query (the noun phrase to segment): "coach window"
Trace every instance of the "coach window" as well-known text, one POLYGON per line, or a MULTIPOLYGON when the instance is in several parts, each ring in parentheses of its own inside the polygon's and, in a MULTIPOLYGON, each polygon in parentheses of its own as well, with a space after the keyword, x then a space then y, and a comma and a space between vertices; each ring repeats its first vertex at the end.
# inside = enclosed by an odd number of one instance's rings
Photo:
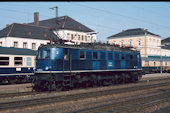
POLYGON ((0 57, 0 65, 9 65, 9 57, 0 57))
POLYGON ((22 57, 14 57, 14 64, 17 65, 22 65, 22 57))
POLYGON ((31 66, 31 57, 27 57, 27 66, 31 66))
POLYGON ((64 49, 64 60, 68 60, 69 58, 69 54, 68 49, 64 49))
POLYGON ((2 46, 2 42, 0 42, 0 48, 2 46))
POLYGON ((93 52, 93 60, 98 60, 98 56, 97 52, 93 52))
POLYGON ((86 55, 85 51, 80 51, 80 60, 85 60, 87 58, 85 57, 86 55))

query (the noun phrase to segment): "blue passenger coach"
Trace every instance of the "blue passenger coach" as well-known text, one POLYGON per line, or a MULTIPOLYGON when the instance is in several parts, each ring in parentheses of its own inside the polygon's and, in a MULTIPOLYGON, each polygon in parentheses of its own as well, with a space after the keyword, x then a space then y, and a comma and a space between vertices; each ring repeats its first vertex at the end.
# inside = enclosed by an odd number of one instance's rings
POLYGON ((58 45, 56 44, 52 45, 44 45, 39 47, 38 51, 35 75, 36 79, 34 82, 35 89, 38 90, 42 89, 43 90, 54 90, 63 88, 84 87, 96 85, 106 85, 115 83, 119 83, 132 82, 138 81, 142 74, 141 65, 141 60, 140 53, 137 51, 131 50, 127 48, 114 47, 113 45, 99 44, 94 44, 72 45, 58 45))
POLYGON ((13 83, 19 83, 30 82, 30 76, 34 75, 35 61, 36 51, 28 49, 19 48, 7 47, 0 47, 0 84, 13 83))

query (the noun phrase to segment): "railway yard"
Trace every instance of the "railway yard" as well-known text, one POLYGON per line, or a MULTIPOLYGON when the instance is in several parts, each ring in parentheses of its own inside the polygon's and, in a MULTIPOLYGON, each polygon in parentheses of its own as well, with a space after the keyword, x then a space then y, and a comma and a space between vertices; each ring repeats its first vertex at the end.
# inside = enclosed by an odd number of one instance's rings
POLYGON ((159 113, 163 113, 170 112, 170 109, 168 112, 168 108, 170 108, 170 74, 166 73, 162 74, 151 74, 143 75, 142 79, 138 83, 122 84, 116 84, 111 86, 107 86, 91 88, 91 87, 83 89, 76 89, 68 91, 64 91, 56 92, 58 91, 46 92, 38 92, 32 91, 32 84, 28 84, 6 85, 0 85, 0 113, 31 113, 88 113, 144 113, 148 112, 159 113))

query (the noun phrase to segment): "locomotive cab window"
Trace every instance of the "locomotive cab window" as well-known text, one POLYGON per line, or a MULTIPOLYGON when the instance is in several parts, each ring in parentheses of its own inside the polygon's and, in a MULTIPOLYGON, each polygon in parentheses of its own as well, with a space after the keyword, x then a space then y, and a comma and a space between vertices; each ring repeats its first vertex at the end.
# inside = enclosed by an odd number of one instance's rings
POLYGON ((22 57, 14 57, 14 64, 17 65, 22 65, 22 57))
POLYGON ((68 60, 69 58, 69 54, 68 49, 64 49, 64 60, 68 60))
POLYGON ((85 54, 86 56, 85 51, 80 51, 80 59, 82 60, 86 59, 85 54))
POLYGON ((0 65, 9 65, 9 57, 0 57, 0 65))
POLYGON ((38 55, 38 59, 49 59, 50 57, 50 50, 39 50, 38 55))
POLYGON ((98 60, 98 56, 97 52, 93 52, 93 60, 98 60))

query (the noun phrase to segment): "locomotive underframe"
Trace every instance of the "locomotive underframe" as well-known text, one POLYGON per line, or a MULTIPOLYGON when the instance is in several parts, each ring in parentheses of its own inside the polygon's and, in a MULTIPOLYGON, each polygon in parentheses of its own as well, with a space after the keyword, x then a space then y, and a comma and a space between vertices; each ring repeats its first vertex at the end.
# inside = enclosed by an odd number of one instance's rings
POLYGON ((141 78, 142 74, 142 70, 135 70, 131 71, 113 71, 95 72, 88 72, 62 73, 35 73, 34 88, 34 90, 39 91, 46 91, 59 90, 63 90, 76 88, 93 87, 110 85, 114 84, 125 83, 129 83, 136 82, 141 78))

